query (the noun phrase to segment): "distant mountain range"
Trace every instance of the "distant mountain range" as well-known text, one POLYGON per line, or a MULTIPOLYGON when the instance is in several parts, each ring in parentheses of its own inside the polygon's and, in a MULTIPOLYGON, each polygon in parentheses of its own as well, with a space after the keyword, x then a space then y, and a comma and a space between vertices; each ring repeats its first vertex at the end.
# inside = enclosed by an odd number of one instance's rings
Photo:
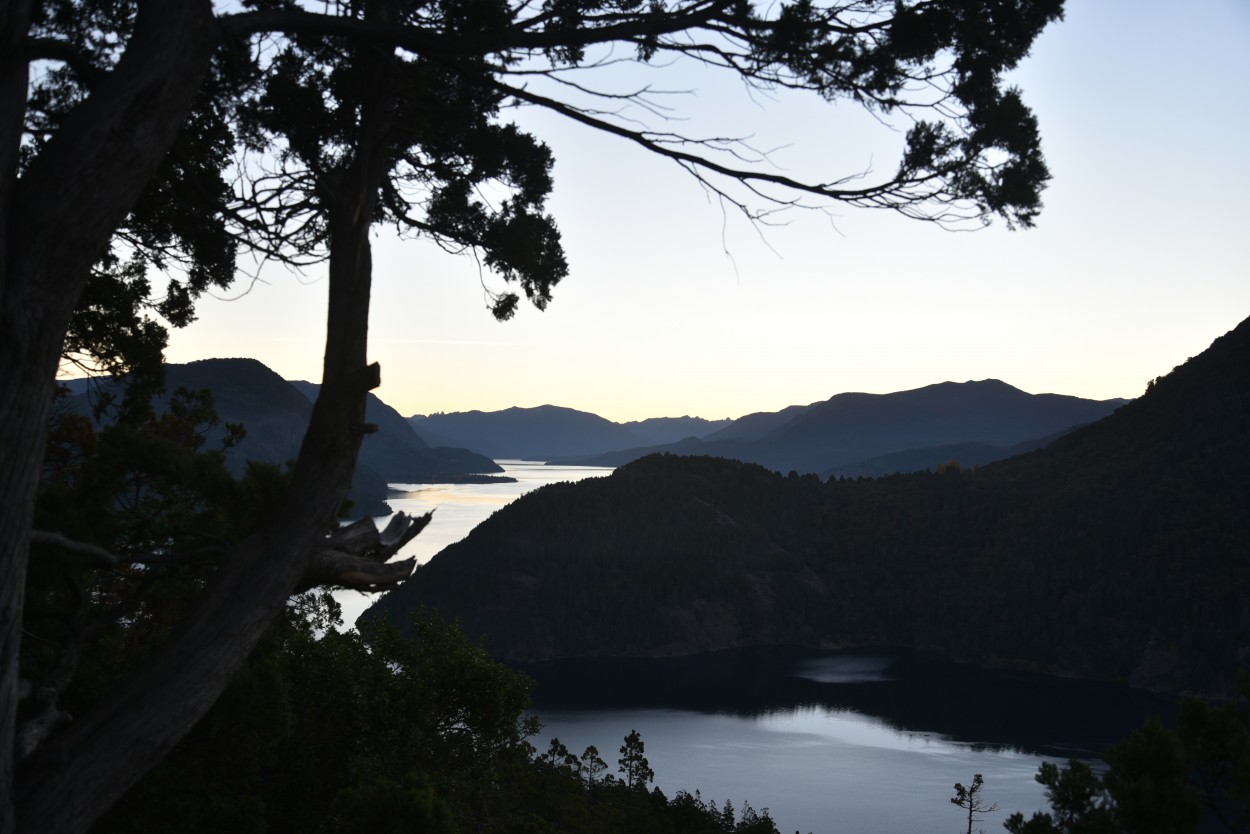
POLYGON ((414 416, 409 421, 427 440, 464 445, 498 458, 524 458, 564 464, 619 466, 653 453, 717 456, 757 463, 776 471, 836 475, 876 475, 923 470, 954 459, 965 465, 983 464, 1035 448, 1063 433, 1106 416, 1128 401, 1121 399, 1098 401, 1051 394, 1029 394, 997 380, 961 383, 947 382, 893 394, 844 393, 817 404, 792 406, 777 412, 757 412, 732 421, 710 421, 687 417, 617 424, 590 413, 552 406, 414 416))
POLYGON ((656 418, 626 423, 615 423, 592 413, 550 405, 528 408, 515 407, 493 412, 472 411, 411 416, 408 421, 427 442, 463 446, 477 450, 496 459, 519 459, 544 461, 574 457, 586 457, 635 446, 669 443, 684 437, 705 435, 730 425, 730 420, 708 420, 696 417, 656 418))
MULTIPOLYGON (((407 419, 370 393, 366 418, 381 429, 364 440, 352 495, 362 511, 381 513, 387 484, 463 481, 502 471, 494 460, 521 459, 615 467, 656 452, 716 456, 757 463, 780 472, 814 473, 822 476, 873 476, 931 469, 955 459, 966 466, 983 464, 1036 448, 1079 425, 1099 419, 1123 404, 1125 400, 1094 401, 1050 394, 1030 395, 996 380, 942 384, 891 394, 840 393, 823 402, 749 414, 736 420, 708 420, 690 416, 616 423, 591 413, 557 406, 417 415, 407 419)), ((306 381, 287 382, 255 359, 214 359, 167 367, 169 391, 180 386, 213 390, 223 420, 245 424, 248 438, 230 454, 231 467, 240 472, 246 458, 281 463, 295 458, 318 386, 306 381)))
MULTIPOLYGON (((1250 665, 1250 329, 1249 319, 1118 411, 1031 452, 976 469, 948 466, 933 472, 865 479, 783 476, 760 466, 704 456, 652 455, 617 469, 611 477, 543 487, 507 506, 421 568, 410 582, 381 599, 365 616, 389 614, 399 623, 416 607, 437 608, 501 657, 524 660, 585 656, 672 655, 752 645, 893 646, 936 651, 962 660, 1123 682, 1166 691, 1230 695, 1236 670, 1250 665)), ((835 397, 768 431, 766 439, 819 438, 829 424, 857 425, 858 448, 875 448, 890 431, 908 430, 918 443, 952 437, 967 393, 982 407, 980 429, 1001 444, 1013 436, 990 417, 1013 418, 1020 432, 1042 432, 1046 422, 1026 415, 1039 400, 994 382, 936 386, 896 395, 835 397), (905 420, 886 407, 901 398, 926 417, 905 420)), ((1039 398, 1054 422, 1081 421, 1092 406, 1064 398, 1039 398)))

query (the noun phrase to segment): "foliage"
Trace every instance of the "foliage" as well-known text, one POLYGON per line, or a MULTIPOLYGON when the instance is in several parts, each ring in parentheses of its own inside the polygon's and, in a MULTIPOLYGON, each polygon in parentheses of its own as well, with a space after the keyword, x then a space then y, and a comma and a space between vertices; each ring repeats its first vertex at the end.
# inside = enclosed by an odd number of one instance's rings
MULTIPOLYGON (((101 832, 163 829, 176 819, 179 831, 196 832, 497 831, 632 831, 642 820, 650 831, 682 830, 669 821, 691 810, 645 790, 652 776, 637 732, 625 740, 629 770, 638 784, 615 781, 593 745, 578 759, 553 740, 548 754, 536 757, 528 741, 539 725, 526 714, 530 681, 494 662, 457 628, 418 611, 408 619, 410 639, 385 620, 343 632, 338 606, 328 593, 296 596, 213 708, 188 736, 93 828, 101 832)), ((218 424, 210 395, 179 390, 161 416, 134 412, 98 431, 85 415, 60 412, 51 435, 39 511, 82 540, 108 541, 121 563, 102 571, 83 554, 50 546, 30 578, 30 632, 22 675, 48 694, 27 701, 26 708, 88 709, 116 679, 141 662, 183 616, 231 539, 246 535, 281 497, 289 478, 274 468, 254 466, 237 482, 226 472, 222 450, 206 447, 205 436, 218 424)), ((695 815, 719 826, 722 815, 703 810, 695 815)), ((756 816, 749 831, 773 831, 756 816)))
POLYGON ((955 795, 948 800, 958 807, 967 811, 967 833, 971 834, 975 823, 984 819, 976 815, 990 813, 997 810, 997 804, 987 802, 982 794, 984 787, 984 780, 982 774, 977 773, 974 777, 971 784, 966 787, 961 783, 954 784, 955 795))
MULTIPOLYGON (((227 220, 233 191, 230 172, 238 137, 230 115, 234 105, 255 82, 257 68, 243 43, 230 43, 217 50, 193 106, 168 153, 93 268, 74 311, 62 349, 67 359, 85 371, 138 375, 149 393, 161 384, 160 364, 169 326, 182 327, 194 320, 194 303, 206 290, 227 288, 235 281, 238 242, 227 220)), ((68 120, 120 58, 136 24, 137 8, 133 0, 51 0, 37 4, 29 35, 39 44, 32 52, 41 59, 48 48, 54 61, 35 74, 27 107, 22 167, 27 170, 56 140, 68 120)))
MULTIPOLYGON (((736 814, 729 800, 719 809, 715 801, 705 803, 697 789, 693 795, 681 790, 670 800, 657 787, 648 791, 644 780, 633 784, 609 776, 601 780, 586 780, 584 768, 576 757, 559 754, 553 756, 546 753, 535 760, 544 779, 526 801, 537 817, 547 820, 555 831, 619 834, 641 831, 670 832, 685 834, 776 834, 777 829, 766 808, 758 812, 746 801, 740 814, 736 814)), ((628 757, 632 768, 645 767, 645 757, 638 762, 645 745, 637 731, 631 731, 622 747, 622 774, 628 757)), ((551 751, 563 750, 563 746, 556 738, 551 741, 551 751)))
POLYGON ((1011 834, 1182 834, 1201 830, 1250 831, 1250 684, 1244 672, 1239 681, 1241 696, 1237 702, 1214 703, 1192 698, 1185 700, 1177 730, 1169 729, 1153 718, 1106 754, 1107 770, 1100 774, 1085 763, 1071 760, 1065 768, 1044 762, 1036 778, 1045 788, 1051 811, 1036 813, 1028 819, 1015 812, 1004 825, 1011 834))
POLYGON ((1183 744, 1193 766, 1193 773, 1202 804, 1223 828, 1231 832, 1250 833, 1250 675, 1243 671, 1238 678, 1238 698, 1218 704, 1188 698, 1182 708, 1178 729, 1183 744))
MULTIPOLYGON (((1041 154, 1036 122, 1016 89, 1004 87, 1001 75, 1022 60, 1040 29, 1062 15, 1060 0, 1001 2, 992 14, 953 1, 908 5, 867 0, 830 9, 800 1, 771 10, 727 2, 705 11, 696 4, 632 4, 582 3, 532 15, 495 0, 477 4, 337 3, 326 18, 394 27, 393 38, 411 49, 402 61, 389 58, 387 88, 401 92, 388 130, 384 181, 376 219, 455 249, 477 248, 486 266, 545 307, 552 287, 567 272, 558 231, 541 206, 551 188, 549 148, 500 118, 501 106, 514 103, 546 107, 591 127, 617 133, 677 162, 743 210, 756 214, 747 198, 785 206, 777 187, 950 223, 1001 216, 1010 224, 1033 225, 1049 173, 1041 154), (757 86, 808 89, 829 100, 848 98, 883 115, 904 111, 915 116, 896 173, 877 184, 848 188, 851 178, 809 184, 731 164, 752 157, 745 149, 644 130, 599 108, 568 103, 523 80, 596 65, 595 46, 616 41, 634 44, 640 62, 681 57, 724 67, 757 86), (476 196, 482 186, 503 184, 512 194, 495 207, 476 196), (722 33, 706 44, 689 44, 679 34, 704 31, 722 33), (749 183, 748 197, 735 196, 729 184, 736 179, 749 183)), ((292 34, 249 42, 226 29, 178 137, 93 269, 64 342, 66 356, 87 368, 158 375, 167 326, 183 326, 194 318, 194 302, 205 290, 232 285, 240 251, 303 264, 326 258, 325 196, 335 187, 333 172, 353 163, 363 100, 377 88, 377 50, 349 26, 302 26, 277 18, 292 34)), ((39 65, 24 113, 23 170, 33 166, 124 53, 139 19, 136 3, 56 0, 38 4, 29 30, 39 65)), ((292 5, 276 0, 253 0, 231 21, 241 33, 257 30, 292 5)), ((644 92, 622 93, 581 86, 590 99, 648 101, 644 92)), ((517 306, 515 293, 491 293, 493 313, 507 319, 517 306)))
POLYGON ((654 774, 644 754, 645 746, 637 730, 633 730, 626 737, 623 745, 620 749, 621 758, 619 760, 618 771, 622 774, 625 785, 632 789, 645 789, 647 785, 654 781, 654 774))
POLYGON ((23 644, 23 676, 47 696, 25 706, 27 711, 52 706, 45 698, 66 693, 61 708, 77 713, 109 683, 134 667, 171 630, 212 573, 229 544, 247 535, 274 507, 285 491, 288 477, 275 467, 252 464, 238 481, 226 469, 223 450, 243 435, 242 426, 226 425, 220 448, 205 448, 205 435, 220 426, 209 392, 179 389, 170 396, 167 410, 158 416, 132 405, 117 420, 98 430, 88 417, 68 410, 57 412, 50 432, 37 507, 37 523, 80 542, 99 542, 105 561, 53 542, 41 546, 27 585, 27 626, 30 639, 23 644))
MULTIPOLYGON (((94 829, 100 832, 158 830, 174 819, 182 831, 346 832, 351 831, 612 832, 653 831, 767 834, 777 831, 768 816, 745 805, 740 819, 679 794, 674 799, 608 778, 586 778, 580 761, 553 738, 549 752, 537 756, 527 741, 537 725, 524 715, 529 681, 490 660, 455 627, 419 614, 411 622, 420 639, 412 643, 387 623, 357 633, 341 631, 336 603, 326 594, 298 597, 206 719, 94 829)), ((642 740, 634 732, 625 742, 641 751, 642 740)), ((592 747, 582 760, 597 761, 592 747)))
MULTIPOLYGON (((845 4, 593 0, 565 2, 354 0, 323 4, 254 0, 229 8, 203 0, 175 4, 129 0, 13 0, 0 22, 0 333, 0 435, 0 669, 0 828, 86 828, 204 714, 307 573, 314 549, 341 503, 359 449, 365 394, 380 376, 366 358, 371 269, 369 232, 379 221, 480 256, 485 265, 543 307, 567 267, 554 223, 543 211, 551 160, 546 147, 503 120, 506 106, 535 106, 628 140, 681 166, 721 198, 757 219, 807 198, 887 209, 939 223, 1032 225, 1047 178, 1035 118, 1003 81, 1045 25, 1061 16, 1062 0, 1000 0, 988 15, 961 0, 900 3, 870 0, 845 4), (53 378, 59 359, 132 377, 136 416, 159 385, 166 328, 190 322, 198 295, 231 284, 241 256, 296 265, 328 260, 330 298, 322 389, 284 500, 271 513, 225 521, 203 564, 151 572, 170 553, 185 554, 233 491, 212 462, 174 450, 182 438, 109 438, 98 451, 135 449, 137 465, 118 459, 93 474, 103 480, 80 516, 93 538, 72 541, 57 531, 31 532, 53 378), (620 92, 574 79, 611 63, 622 46, 645 62, 683 58, 717 67, 755 86, 799 89, 914 120, 896 171, 870 183, 858 177, 802 182, 779 175, 740 143, 684 137, 638 125, 626 103, 654 112, 645 90, 620 92), (18 743, 17 702, 34 686, 16 678, 20 654, 29 670, 41 649, 24 646, 24 596, 83 611, 28 572, 33 542, 81 556, 118 546, 149 549, 127 580, 142 590, 156 572, 178 591, 131 609, 151 624, 151 647, 118 662, 151 659, 62 732, 50 732, 70 656, 54 661, 18 743), (177 482, 157 483, 145 475, 153 459, 181 471, 177 482), (476 195, 478 187, 500 194, 493 203, 476 195), (204 483, 185 480, 201 465, 204 483)), ((421 784, 391 780, 433 824, 441 815, 421 784)), ((515 293, 487 291, 494 314, 505 319, 518 304, 515 293)), ((102 583, 82 564, 67 593, 102 583)), ((123 618, 111 632, 130 638, 123 618)))

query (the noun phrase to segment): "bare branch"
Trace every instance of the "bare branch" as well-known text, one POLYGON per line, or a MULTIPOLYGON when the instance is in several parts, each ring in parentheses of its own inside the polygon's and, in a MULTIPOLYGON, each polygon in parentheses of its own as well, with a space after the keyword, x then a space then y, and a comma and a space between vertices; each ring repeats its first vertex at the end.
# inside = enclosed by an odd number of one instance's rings
POLYGON ((297 589, 299 593, 319 585, 337 585, 364 591, 388 590, 408 578, 415 567, 414 558, 388 564, 389 559, 426 527, 432 518, 432 512, 415 518, 402 512, 393 516, 384 530, 379 531, 371 518, 365 518, 334 532, 314 551, 309 568, 297 589))
POLYGON ((111 568, 116 568, 122 560, 104 548, 92 544, 71 539, 58 532, 32 530, 30 534, 30 540, 32 544, 39 544, 54 547, 88 556, 94 559, 98 567, 111 568))
POLYGON ((808 183, 780 174, 727 166, 708 157, 686 151, 674 145, 700 145, 706 148, 713 146, 714 142, 694 140, 670 134, 660 134, 627 128, 598 117, 593 113, 531 91, 498 82, 498 87, 519 100, 549 109, 579 123, 628 140, 660 156, 677 162, 715 192, 729 199, 754 218, 759 214, 709 181, 704 171, 725 177, 740 184, 757 197, 776 207, 801 206, 797 200, 777 197, 763 188, 771 185, 792 193, 804 193, 861 207, 892 209, 912 218, 947 224, 956 224, 977 218, 980 214, 974 209, 960 210, 941 196, 944 179, 936 173, 900 171, 893 179, 867 188, 854 189, 843 187, 861 174, 826 183, 808 183))

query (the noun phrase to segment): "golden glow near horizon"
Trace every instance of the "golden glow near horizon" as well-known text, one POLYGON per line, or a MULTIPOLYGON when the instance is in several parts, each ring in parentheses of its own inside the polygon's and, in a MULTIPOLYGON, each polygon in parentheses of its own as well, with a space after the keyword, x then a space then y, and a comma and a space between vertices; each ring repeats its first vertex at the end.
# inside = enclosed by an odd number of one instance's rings
MULTIPOLYGON (((523 305, 514 321, 499 325, 487 314, 477 263, 422 243, 394 241, 386 230, 377 231, 370 356, 383 364, 381 398, 404 414, 560 404, 619 421, 686 414, 713 419, 819 401, 846 390, 885 393, 941 382, 996 378, 1022 389, 1102 399, 1139 396, 1148 381, 1202 350, 1250 314, 1250 208, 1239 196, 1250 180, 1250 158, 1243 149, 1250 109, 1250 9, 1238 0, 1205 0, 1184 10, 1200 27, 1177 26, 1174 3, 1070 0, 1066 20, 1047 29, 1014 79, 1038 116, 1053 177, 1036 230, 1011 233, 999 225, 973 233, 952 233, 891 214, 851 209, 791 213, 783 226, 757 229, 721 206, 682 171, 620 142, 563 124, 549 114, 522 112, 517 118, 554 149, 556 189, 550 205, 564 236, 572 270, 544 314, 523 305), (1168 72, 1154 71, 1165 48, 1168 72)), ((643 70, 645 81, 676 90, 697 86, 700 92, 672 103, 774 152, 772 162, 790 175, 824 176, 893 165, 898 137, 849 106, 750 99, 734 84, 643 70)), ((237 302, 202 301, 199 322, 173 336, 167 357, 174 363, 215 356, 254 356, 287 378, 319 378, 325 305, 325 282, 274 270, 237 302)), ((699 122, 680 126, 702 134, 699 122)))

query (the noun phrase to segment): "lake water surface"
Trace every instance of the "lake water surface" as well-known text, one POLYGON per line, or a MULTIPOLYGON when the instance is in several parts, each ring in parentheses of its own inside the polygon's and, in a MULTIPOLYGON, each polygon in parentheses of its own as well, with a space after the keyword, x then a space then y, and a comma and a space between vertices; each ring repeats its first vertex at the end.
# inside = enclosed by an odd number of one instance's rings
POLYGON ((577 755, 593 743, 614 771, 622 738, 632 730, 639 730, 658 784, 670 797, 678 790, 700 790, 704 798, 768 808, 782 832, 905 834, 966 831, 966 816, 949 801, 956 781, 968 784, 977 772, 985 777, 984 797, 1000 807, 978 826, 990 833, 1013 811, 1029 814, 1046 806, 1042 789, 1033 779, 1041 762, 1078 758, 1096 762, 1101 752, 1136 728, 1148 714, 1171 714, 1172 702, 1127 688, 970 667, 913 652, 829 652, 778 648, 741 650, 654 661, 612 659, 568 661, 525 667, 537 681, 533 711, 546 725, 537 745, 543 750, 553 735, 577 755))
MULTIPOLYGON (((537 682, 533 711, 546 726, 535 743, 541 751, 556 736, 576 755, 593 744, 614 773, 622 738, 635 728, 641 733, 657 784, 671 797, 679 790, 700 791, 704 799, 769 809, 781 832, 908 834, 966 831, 964 812, 949 802, 955 782, 969 783, 976 772, 985 776, 984 798, 1000 807, 977 827, 993 833, 1011 811, 1030 813, 1045 806, 1043 792, 1033 779, 1042 761, 1097 760, 1100 752, 1135 728, 1149 714, 1170 714, 1171 702, 1125 688, 962 666, 913 652, 822 652, 799 649, 754 649, 652 661, 609 659, 569 661, 525 667, 537 682)), ((394 510, 418 514, 435 509, 434 520, 402 554, 425 562, 510 501, 546 483, 609 475, 612 470, 592 467, 549 467, 533 462, 499 461, 516 483, 396 486, 404 491, 388 500, 394 510)), ((347 592, 336 594, 350 625, 374 596, 347 592)))

